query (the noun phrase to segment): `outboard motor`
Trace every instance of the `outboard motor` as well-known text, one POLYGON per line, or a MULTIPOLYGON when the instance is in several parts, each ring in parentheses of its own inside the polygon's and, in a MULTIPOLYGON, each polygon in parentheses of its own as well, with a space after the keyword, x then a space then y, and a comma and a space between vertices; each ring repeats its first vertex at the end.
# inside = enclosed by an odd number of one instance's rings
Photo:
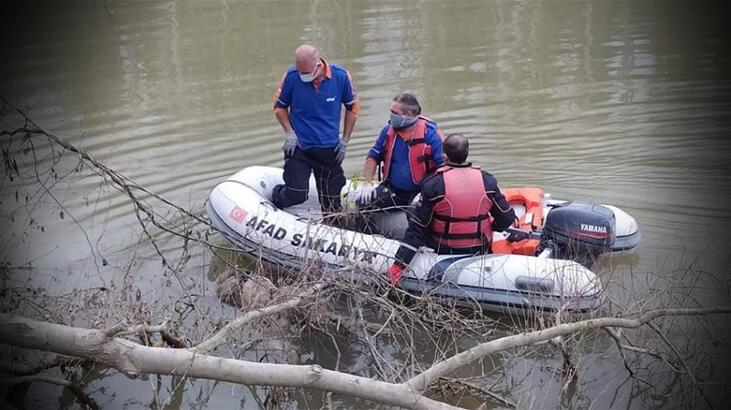
POLYGON ((599 255, 610 250, 615 238, 615 215, 609 208, 598 204, 579 202, 570 202, 554 207, 548 214, 542 231, 539 252, 547 248, 552 249, 552 257, 575 260, 588 268, 599 255))

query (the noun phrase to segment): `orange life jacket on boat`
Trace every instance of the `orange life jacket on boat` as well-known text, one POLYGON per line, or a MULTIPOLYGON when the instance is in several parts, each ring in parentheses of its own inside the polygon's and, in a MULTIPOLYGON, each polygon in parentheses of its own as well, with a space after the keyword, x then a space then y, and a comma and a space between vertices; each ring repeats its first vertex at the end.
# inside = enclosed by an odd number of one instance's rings
MULTIPOLYGON (((501 190, 506 199, 511 206, 520 206, 524 208, 524 213, 519 219, 519 229, 526 232, 532 232, 543 227, 544 220, 543 207, 542 201, 544 196, 544 190, 536 187, 527 187, 525 188, 505 188, 501 190)), ((506 254, 535 255, 540 244, 540 240, 536 239, 525 239, 513 242, 506 239, 501 239, 492 243, 491 247, 494 254, 506 254)))
MULTIPOLYGON (((418 185, 425 177, 433 172, 437 169, 437 165, 433 157, 431 146, 425 142, 428 122, 436 127, 436 123, 432 120, 421 115, 414 125, 412 133, 411 139, 405 142, 408 148, 410 169, 413 183, 418 185)), ((386 135, 384 164, 382 170, 382 180, 386 181, 388 177, 390 169, 392 157, 397 136, 397 131, 390 125, 386 135)), ((444 138, 442 132, 437 129, 437 134, 442 141, 444 138)))
POLYGON ((433 209, 432 221, 430 227, 438 246, 445 246, 452 249, 482 247, 488 249, 492 236, 490 209, 493 203, 486 193, 482 172, 479 167, 457 167, 443 166, 436 171, 437 175, 441 174, 444 180, 444 196, 435 203, 433 209))

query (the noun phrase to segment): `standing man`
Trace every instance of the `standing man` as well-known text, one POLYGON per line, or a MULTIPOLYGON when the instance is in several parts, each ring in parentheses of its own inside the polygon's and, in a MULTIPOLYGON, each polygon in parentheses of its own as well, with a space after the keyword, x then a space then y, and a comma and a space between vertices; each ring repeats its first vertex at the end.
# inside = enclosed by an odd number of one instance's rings
POLYGON ((283 179, 285 184, 273 187, 273 203, 280 209, 304 202, 307 198, 310 173, 314 172, 319 199, 324 216, 341 211, 340 192, 345 183, 342 164, 359 109, 359 104, 351 77, 345 68, 328 62, 321 58, 317 49, 313 45, 302 44, 295 50, 295 64, 287 70, 274 97, 274 114, 284 130, 284 143, 283 148, 285 159, 283 179), (341 138, 339 134, 341 106, 346 107, 341 138))
POLYGON ((493 230, 503 231, 516 221, 514 212, 499 188, 496 179, 490 174, 466 162, 469 147, 467 138, 460 134, 451 134, 444 140, 444 152, 447 158, 446 165, 438 169, 435 175, 426 178, 422 183, 422 200, 414 215, 410 220, 404 239, 395 256, 396 261, 388 269, 389 279, 394 286, 398 285, 405 266, 410 263, 419 247, 425 245, 434 248, 438 254, 476 254, 489 253, 493 230))
POLYGON ((421 115, 421 106, 414 95, 407 93, 400 93, 391 101, 389 122, 382 129, 375 143, 368 153, 363 170, 363 176, 366 181, 373 181, 378 163, 382 165, 382 182, 374 190, 364 194, 359 203, 359 210, 374 210, 396 206, 408 206, 420 190, 420 184, 425 177, 431 174, 444 164, 442 144, 443 134, 434 121, 421 115))

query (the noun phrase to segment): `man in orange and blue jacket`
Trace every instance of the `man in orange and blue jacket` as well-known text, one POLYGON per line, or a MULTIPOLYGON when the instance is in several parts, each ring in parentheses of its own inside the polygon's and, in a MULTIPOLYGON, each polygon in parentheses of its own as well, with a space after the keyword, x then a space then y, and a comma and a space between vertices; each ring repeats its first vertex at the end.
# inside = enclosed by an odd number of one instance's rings
POLYGON ((274 112, 284 131, 284 184, 275 186, 273 193, 273 203, 280 209, 304 202, 307 198, 310 174, 314 173, 319 198, 322 210, 325 215, 341 211, 340 192, 345 183, 342 165, 349 140, 358 115, 359 104, 351 76, 345 68, 322 59, 314 46, 303 44, 295 50, 295 64, 286 71, 274 98, 274 112), (341 106, 345 107, 342 136, 339 136, 341 106))
MULTIPOLYGON (((381 184, 362 194, 357 204, 360 211, 371 211, 385 208, 408 206, 420 191, 420 184, 422 180, 444 164, 442 141, 444 137, 442 132, 434 121, 421 115, 421 107, 416 97, 409 93, 400 93, 391 101, 389 121, 385 124, 372 148, 368 152, 363 170, 363 176, 366 181, 373 181, 378 163, 382 165, 381 184)), ((364 212, 365 221, 369 219, 364 212)), ((366 225, 365 230, 372 228, 366 225)))

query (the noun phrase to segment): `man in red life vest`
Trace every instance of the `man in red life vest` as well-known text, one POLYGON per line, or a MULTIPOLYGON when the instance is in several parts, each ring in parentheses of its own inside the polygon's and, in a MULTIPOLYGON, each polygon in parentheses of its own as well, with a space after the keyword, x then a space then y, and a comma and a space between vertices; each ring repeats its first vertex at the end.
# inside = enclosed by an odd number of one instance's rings
POLYGON ((284 208, 304 202, 307 198, 310 174, 314 172, 319 200, 324 214, 335 213, 341 211, 340 192, 346 182, 341 165, 345 156, 348 142, 358 115, 359 103, 350 74, 344 67, 328 62, 320 57, 318 50, 311 45, 303 44, 295 50, 295 64, 287 70, 274 97, 274 113, 285 132, 283 149, 285 156, 283 179, 285 183, 274 187, 272 200, 277 207, 284 208), (339 131, 342 106, 345 110, 341 137, 339 131))
POLYGON ((438 169, 434 175, 426 178, 421 185, 422 200, 409 221, 409 225, 403 241, 396 254, 395 261, 388 269, 389 279, 394 286, 399 285, 403 269, 410 263, 419 247, 425 245, 434 248, 438 254, 474 254, 489 253, 493 230, 501 231, 509 227, 515 220, 514 212, 499 188, 496 179, 488 173, 466 162, 469 146, 467 138, 460 134, 451 134, 444 140, 444 152, 447 158, 446 165, 438 169))
POLYGON ((359 210, 374 210, 397 206, 408 206, 420 190, 419 184, 426 176, 431 174, 444 163, 442 147, 443 134, 434 121, 421 115, 421 106, 414 95, 407 93, 401 93, 394 98, 390 107, 390 120, 382 129, 375 143, 368 153, 363 170, 363 176, 366 181, 373 181, 378 163, 382 163, 382 182, 372 190, 364 194, 358 203, 359 210))

